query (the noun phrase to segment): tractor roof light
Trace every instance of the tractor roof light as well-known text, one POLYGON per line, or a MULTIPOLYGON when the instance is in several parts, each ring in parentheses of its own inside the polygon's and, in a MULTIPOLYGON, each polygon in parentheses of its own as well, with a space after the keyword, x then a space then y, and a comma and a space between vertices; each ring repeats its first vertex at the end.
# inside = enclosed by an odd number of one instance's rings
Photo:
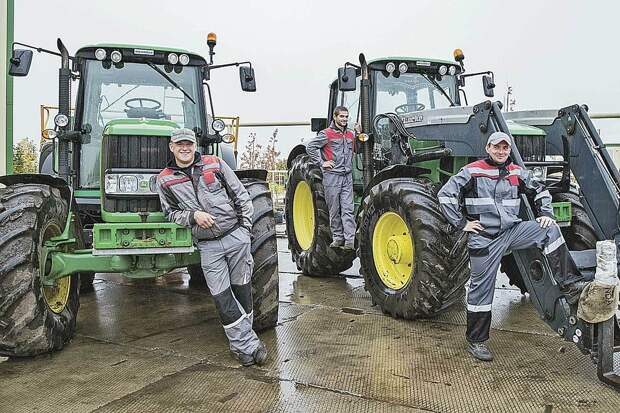
POLYGON ((392 62, 388 62, 385 67, 385 70, 390 74, 394 72, 396 68, 395 64, 392 62))
POLYGON ((177 54, 173 53, 169 53, 167 57, 168 64, 169 63, 173 65, 177 64, 179 62, 179 58, 177 54))
POLYGON ((456 73, 456 66, 450 66, 448 72, 451 76, 454 76, 456 73))
POLYGON ((445 65, 441 65, 439 68, 439 73, 442 77, 443 76, 447 73, 448 69, 445 65))
POLYGON ((211 32, 207 34, 207 45, 210 47, 214 47, 217 43, 217 37, 215 33, 211 32))
POLYGON ((113 51, 112 51, 110 56, 113 63, 119 63, 122 59, 122 54, 120 51, 116 50, 115 50, 113 51))
POLYGON ((99 48, 95 50, 95 55, 96 59, 101 61, 105 59, 107 57, 107 53, 105 49, 101 48, 99 48))
POLYGON ((457 48, 457 49, 454 50, 453 54, 455 61, 460 62, 464 60, 464 55, 462 50, 457 48))
POLYGON ((408 69, 408 64, 405 62, 403 62, 399 64, 398 69, 401 74, 404 73, 406 73, 408 69))
POLYGON ((67 115, 60 113, 54 117, 54 123, 59 127, 64 127, 68 125, 69 121, 69 119, 67 115))
POLYGON ((179 63, 184 66, 188 64, 190 60, 189 56, 186 54, 183 54, 179 55, 179 63))

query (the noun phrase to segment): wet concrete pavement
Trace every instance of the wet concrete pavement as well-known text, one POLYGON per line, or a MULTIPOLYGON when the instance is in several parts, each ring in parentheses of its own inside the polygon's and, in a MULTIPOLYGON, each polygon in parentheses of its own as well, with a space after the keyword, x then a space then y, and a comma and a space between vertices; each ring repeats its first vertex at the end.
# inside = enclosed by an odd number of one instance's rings
POLYGON ((95 282, 95 292, 82 296, 76 337, 62 352, 35 358, 0 363, 0 412, 60 411, 161 412, 166 411, 271 412, 416 412, 420 411, 447 412, 546 412, 565 411, 620 412, 620 394, 597 381, 595 366, 571 344, 559 340, 538 316, 529 302, 501 276, 497 282, 490 346, 497 356, 494 363, 475 362, 465 354, 463 306, 456 306, 436 319, 419 321, 396 320, 382 314, 365 291, 356 266, 345 273, 346 277, 313 278, 300 275, 290 258, 284 238, 279 240, 281 314, 277 328, 260 335, 270 350, 270 361, 263 367, 241 368, 231 357, 211 299, 206 290, 189 289, 183 270, 157 280, 133 281, 114 274, 99 274, 95 282))

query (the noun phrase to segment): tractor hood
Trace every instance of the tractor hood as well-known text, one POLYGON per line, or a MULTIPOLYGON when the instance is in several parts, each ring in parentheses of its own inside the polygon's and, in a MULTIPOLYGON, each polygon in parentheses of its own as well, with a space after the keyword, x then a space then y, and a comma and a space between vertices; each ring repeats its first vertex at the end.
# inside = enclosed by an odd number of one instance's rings
MULTIPOLYGON (((413 128, 437 124, 463 124, 468 122, 473 112, 473 106, 454 106, 456 107, 434 109, 398 114, 406 128, 413 128)), ((512 120, 510 114, 515 112, 502 113, 506 119, 509 130, 512 135, 527 136, 544 136, 545 132, 542 129, 512 120)))
POLYGON ((179 128, 179 125, 174 121, 162 119, 154 119, 140 118, 138 119, 115 119, 108 122, 104 130, 104 135, 156 136, 170 136, 173 130, 179 128))

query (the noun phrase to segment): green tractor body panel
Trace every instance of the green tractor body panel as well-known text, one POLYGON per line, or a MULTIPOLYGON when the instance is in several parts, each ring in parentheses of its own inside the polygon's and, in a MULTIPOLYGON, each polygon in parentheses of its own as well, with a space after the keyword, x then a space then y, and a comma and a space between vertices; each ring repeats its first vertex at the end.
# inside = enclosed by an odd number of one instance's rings
POLYGON ((139 118, 141 119, 115 119, 108 122, 104 130, 104 135, 129 135, 152 136, 164 136, 169 137, 174 129, 179 128, 179 125, 175 122, 170 120, 139 118))
POLYGON ((192 247, 192 240, 191 231, 189 228, 166 222, 160 223, 127 223, 122 225, 112 224, 95 224, 93 231, 93 248, 97 250, 127 249, 131 250, 135 249, 156 248, 188 248, 192 247))

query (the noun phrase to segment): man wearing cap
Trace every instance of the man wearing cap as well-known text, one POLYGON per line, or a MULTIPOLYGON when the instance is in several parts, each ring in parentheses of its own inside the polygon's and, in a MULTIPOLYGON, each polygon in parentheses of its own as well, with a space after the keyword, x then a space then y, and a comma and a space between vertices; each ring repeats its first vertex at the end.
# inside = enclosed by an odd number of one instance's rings
POLYGON ((503 255, 509 251, 537 247, 545 254, 560 289, 569 304, 573 305, 577 303, 585 282, 571 258, 559 228, 554 219, 550 193, 541 182, 535 179, 530 171, 512 163, 510 156, 512 141, 510 136, 502 132, 493 132, 488 139, 486 147, 487 158, 468 164, 457 174, 451 177, 438 193, 440 206, 447 220, 458 229, 468 233, 468 246, 470 258, 471 278, 467 293, 467 332, 468 350, 477 360, 490 361, 494 358, 485 344, 489 337, 492 304, 494 293, 496 275, 503 255), (528 197, 537 217, 535 221, 523 221, 518 217, 522 193, 528 197))
POLYGON ((359 125, 355 124, 355 132, 347 128, 349 114, 347 107, 339 106, 334 109, 332 122, 329 127, 319 132, 316 138, 306 144, 307 152, 314 164, 320 165, 323 172, 323 184, 329 212, 332 241, 330 248, 343 247, 348 250, 354 250, 355 224, 353 213, 353 196, 352 161, 355 150, 355 133, 361 133, 359 125))
POLYGON ((173 131, 169 145, 174 158, 158 176, 157 187, 163 211, 169 221, 191 228, 193 237, 201 256, 201 264, 206 281, 212 295, 232 351, 242 365, 263 364, 267 357, 267 349, 252 329, 253 317, 253 308, 251 279, 253 263, 250 249, 253 208, 250 196, 235 174, 225 162, 213 155, 201 156, 196 150, 196 137, 192 130, 184 128, 173 131))

